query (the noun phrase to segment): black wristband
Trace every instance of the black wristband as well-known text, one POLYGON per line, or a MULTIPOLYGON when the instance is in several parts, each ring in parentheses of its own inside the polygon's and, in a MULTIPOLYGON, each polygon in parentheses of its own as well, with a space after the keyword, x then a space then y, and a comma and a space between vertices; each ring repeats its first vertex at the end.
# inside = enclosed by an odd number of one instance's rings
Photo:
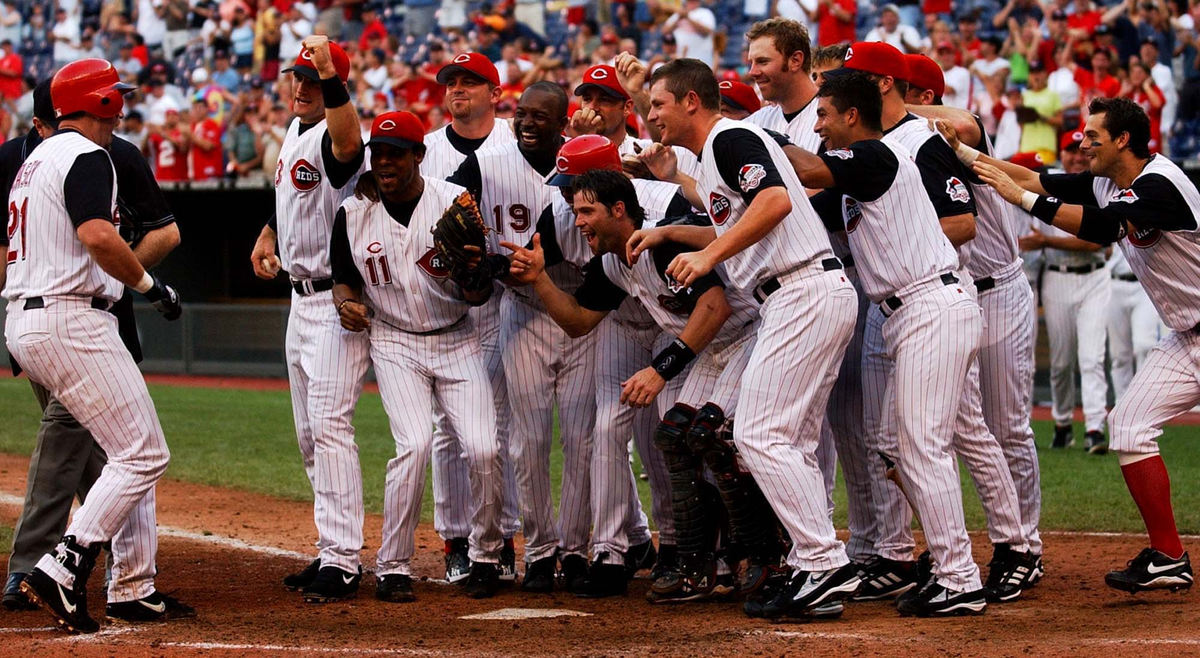
POLYGON ((1052 225, 1056 214, 1058 210, 1064 203, 1055 197, 1039 195, 1030 212, 1030 214, 1045 223, 1052 225))
POLYGON ((332 109, 340 107, 350 102, 350 96, 346 85, 337 77, 321 79, 320 84, 324 104, 326 109, 332 109))
POLYGON ((652 365, 656 372, 665 380, 669 381, 683 371, 696 355, 690 347, 677 337, 653 359, 652 365))

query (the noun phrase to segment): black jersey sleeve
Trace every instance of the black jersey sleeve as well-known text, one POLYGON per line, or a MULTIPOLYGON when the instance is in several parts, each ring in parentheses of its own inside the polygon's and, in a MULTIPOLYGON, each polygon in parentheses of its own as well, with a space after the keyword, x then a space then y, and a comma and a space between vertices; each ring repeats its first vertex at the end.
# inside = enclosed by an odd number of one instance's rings
POLYGON ((118 196, 117 201, 121 225, 121 232, 127 241, 134 243, 147 232, 174 223, 175 217, 154 177, 148 161, 134 145, 115 136, 109 150, 115 167, 118 196))
MULTIPOLYGON (((536 231, 540 236, 546 267, 563 263, 564 257, 558 238, 553 208, 553 203, 545 208, 538 219, 536 231)), ((525 246, 532 249, 532 240, 525 246)))
POLYGON ((828 232, 836 232, 845 231, 846 228, 842 214, 842 192, 837 189, 825 189, 808 198, 828 232))
POLYGON ((1106 244, 1122 237, 1130 230, 1137 232, 1157 229, 1163 231, 1197 230, 1198 221, 1177 187, 1168 178, 1156 173, 1140 176, 1129 189, 1120 191, 1103 209, 1086 204, 1079 234, 1080 238, 1102 244, 1106 244))
POLYGON ((692 212, 691 204, 681 192, 677 192, 668 205, 665 215, 665 217, 678 217, 686 215, 692 212))
POLYGON ((667 242, 653 249, 651 253, 656 270, 676 300, 675 307, 680 309, 690 314, 700 296, 710 289, 716 287, 724 288, 725 284, 718 273, 714 270, 694 281, 691 286, 683 287, 665 272, 673 259, 680 254, 695 251, 694 248, 675 242, 667 242))
POLYGON ((746 204, 750 204, 759 191, 772 187, 783 187, 784 183, 763 140, 749 129, 736 128, 722 132, 714 138, 712 150, 719 173, 726 184, 731 188, 740 192, 746 204))
POLYGON ((836 185, 843 193, 863 202, 874 201, 884 194, 892 185, 897 175, 899 164, 894 152, 878 140, 864 140, 853 143, 848 148, 823 151, 819 156, 833 175, 836 185))
POLYGON ((343 208, 339 208, 336 214, 332 229, 330 247, 330 261, 333 279, 337 284, 343 284, 356 288, 361 288, 364 282, 361 275, 354 263, 349 243, 346 224, 346 213, 343 208))
POLYGON ((363 164, 366 150, 365 146, 361 148, 355 158, 348 162, 341 162, 333 154, 332 138, 326 129, 321 142, 322 156, 325 169, 325 173, 334 189, 341 189, 353 178, 363 164))
POLYGON ((1080 205, 1097 205, 1098 201, 1095 196, 1095 191, 1093 186, 1095 175, 1089 172, 1074 174, 1056 174, 1042 173, 1039 178, 1041 184, 1048 194, 1057 198, 1065 203, 1080 205))
POLYGON ((447 181, 461 186, 467 189, 477 201, 480 199, 482 187, 482 177, 479 162, 476 154, 472 153, 462 162, 456 171, 447 178, 447 181))
POLYGON ((610 312, 617 309, 629 294, 610 280, 603 270, 602 256, 595 256, 583 267, 584 277, 583 282, 575 293, 575 300, 584 308, 599 312, 610 312))
POLYGON ((930 137, 917 151, 914 159, 920 171, 925 188, 939 218, 976 213, 974 199, 967 182, 971 177, 970 173, 942 138, 936 135, 930 137))
POLYGON ((102 219, 111 222, 113 218, 112 192, 115 181, 110 157, 106 151, 96 150, 78 156, 65 177, 63 185, 66 211, 76 229, 85 222, 95 219, 102 219))

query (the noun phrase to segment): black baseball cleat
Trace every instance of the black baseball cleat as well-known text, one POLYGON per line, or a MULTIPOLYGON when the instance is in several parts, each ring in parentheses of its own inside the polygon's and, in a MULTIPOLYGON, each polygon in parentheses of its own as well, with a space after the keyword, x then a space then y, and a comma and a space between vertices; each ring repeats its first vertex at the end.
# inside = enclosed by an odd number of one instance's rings
POLYGON ((1055 424, 1054 435, 1050 448, 1057 449, 1063 449, 1071 447, 1074 445, 1073 425, 1059 425, 1055 424))
POLYGON ((148 596, 132 601, 108 603, 105 610, 107 621, 114 622, 138 623, 145 622, 162 622, 176 619, 193 618, 197 615, 195 609, 173 597, 156 591, 148 596))
POLYGON ((1030 558, 1033 564, 1033 572, 1031 575, 1026 589, 1034 587, 1045 575, 1045 569, 1043 559, 1041 554, 1036 554, 1030 553, 1030 558))
POLYGON ((787 584, 775 597, 764 605, 762 610, 763 616, 772 619, 784 617, 799 618, 812 617, 819 610, 825 609, 830 605, 854 596, 862 582, 857 569, 852 563, 838 568, 824 571, 794 571, 787 584))
POLYGON ((548 593, 553 591, 557 559, 554 554, 531 563, 527 563, 521 587, 522 591, 534 593, 548 593))
POLYGON ((859 574, 863 582, 857 593, 851 599, 855 601, 869 601, 882 600, 897 597, 918 586, 917 562, 892 560, 878 556, 873 556, 865 562, 858 564, 859 574))
POLYGON ((362 568, 358 568, 357 573, 353 573, 334 566, 327 566, 320 568, 314 581, 302 590, 302 595, 305 602, 310 603, 329 603, 354 598, 357 594, 362 574, 362 568))
POLYGON ((464 582, 470 573, 470 560, 468 554, 469 541, 465 538, 454 538, 445 541, 444 545, 445 559, 445 579, 451 584, 464 582))
POLYGON ((609 555, 606 551, 596 556, 590 566, 586 576, 579 590, 574 593, 581 598, 600 598, 614 596, 626 595, 628 582, 630 576, 627 565, 621 564, 607 564, 602 561, 609 555))
POLYGON ((412 602, 416 600, 411 577, 405 574, 389 574, 377 578, 375 596, 378 600, 397 603, 402 602, 412 602))
POLYGON ((649 541, 629 547, 624 557, 624 561, 629 579, 631 578, 639 571, 646 569, 652 569, 658 558, 658 554, 652 541, 649 541))
POLYGON ((498 566, 496 564, 475 562, 472 566, 471 571, 465 586, 465 590, 468 596, 475 599, 489 598, 495 595, 500 586, 498 566))
POLYGON ((661 544, 658 549, 658 555, 653 567, 651 568, 650 577, 651 581, 656 581, 669 573, 677 572, 679 568, 678 551, 676 545, 672 544, 661 544))
POLYGON ((561 560, 561 568, 562 588, 569 592, 576 593, 582 591, 584 582, 588 574, 588 564, 586 558, 580 555, 574 554, 570 554, 564 556, 561 560))
POLYGON ((1191 588, 1194 580, 1188 553, 1184 553, 1179 559, 1173 559, 1161 552, 1152 548, 1145 548, 1134 558, 1127 563, 1127 569, 1109 572, 1105 577, 1105 582, 1109 587, 1135 594, 1140 591, 1164 589, 1175 591, 1191 588))
POLYGON ((983 614, 987 606, 987 599, 983 588, 970 592, 952 592, 935 581, 931 581, 922 588, 910 592, 897 600, 897 608, 901 616, 940 617, 983 614))
POLYGON ((88 614, 86 585, 100 550, 99 544, 84 547, 78 544, 74 536, 63 537, 50 555, 74 576, 74 584, 70 588, 63 586, 42 570, 35 568, 20 585, 20 590, 30 602, 49 611, 59 627, 71 633, 92 633, 99 630, 99 624, 88 614))
POLYGON ((283 580, 284 586, 291 591, 300 591, 309 586, 315 579, 320 568, 320 559, 315 559, 307 566, 302 571, 285 576, 283 580))
POLYGON ((788 571, 784 568, 773 568, 765 576, 764 580, 758 590, 747 593, 743 606, 743 612, 748 616, 754 618, 764 617, 763 610, 764 606, 776 596, 788 583, 788 571))
POLYGON ((502 583, 510 584, 515 582, 517 576, 516 565, 516 557, 514 541, 511 537, 505 539, 500 553, 498 566, 499 570, 499 578, 502 583))
POLYGON ((25 580, 27 574, 15 572, 9 575, 3 594, 2 604, 7 610, 14 611, 36 610, 37 606, 31 603, 27 597, 21 592, 20 587, 21 583, 25 580))
POLYGON ((1105 455, 1108 451, 1108 442, 1103 432, 1095 430, 1086 432, 1085 437, 1085 448, 1088 453, 1094 455, 1105 455))
POLYGON ((1038 579, 1036 558, 1030 553, 1013 551, 1008 544, 999 543, 994 546, 993 556, 990 563, 988 576, 984 589, 987 601, 995 603, 1014 601, 1020 597, 1023 591, 1033 586, 1038 579))

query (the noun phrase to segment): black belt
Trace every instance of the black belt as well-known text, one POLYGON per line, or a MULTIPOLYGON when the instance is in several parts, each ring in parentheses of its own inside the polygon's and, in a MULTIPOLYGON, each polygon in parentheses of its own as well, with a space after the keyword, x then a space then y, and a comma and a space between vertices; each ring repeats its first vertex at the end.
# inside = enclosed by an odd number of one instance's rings
POLYGON ((325 278, 325 279, 291 280, 291 288, 299 295, 309 295, 330 290, 332 289, 334 283, 332 278, 325 278), (305 286, 304 283, 309 283, 309 286, 305 286))
POLYGON ((844 268, 849 268, 855 266, 855 262, 852 255, 847 255, 844 257, 840 258, 844 268))
POLYGON ((429 336, 438 335, 450 332, 457 329, 466 322, 469 315, 465 314, 449 325, 440 328, 422 332, 418 332, 401 329, 403 331, 412 335, 421 336, 429 336))
MULTIPOLYGON (((881 305, 886 312, 885 315, 889 315, 893 313, 903 305, 903 301, 898 297, 894 295, 882 301, 881 305)), ((940 280, 942 284, 947 286, 956 284, 960 281, 954 273, 948 272, 940 275, 940 280)))
POLYGON ((1128 274, 1114 274, 1113 278, 1118 280, 1132 282, 1137 282, 1138 280, 1135 274, 1130 273, 1128 274))
MULTIPOLYGON (((766 298, 781 288, 781 284, 777 277, 772 277, 758 286, 753 293, 756 300, 761 304, 765 302, 766 298)), ((843 262, 837 258, 828 258, 821 261, 821 265, 824 271, 830 271, 843 269, 843 262)))
POLYGON ((1047 265, 1047 269, 1051 271, 1058 272, 1078 274, 1085 274, 1102 269, 1105 265, 1102 263, 1094 263, 1088 265, 1074 266, 1047 265))
MULTIPOLYGON (((45 308, 45 299, 42 297, 32 297, 24 299, 24 310, 42 309, 45 308)), ((99 310, 107 310, 112 306, 113 302, 107 299, 96 297, 91 297, 90 302, 91 308, 99 310)))
POLYGON ((986 276, 973 280, 978 293, 981 293, 993 289, 996 284, 994 277, 990 276, 986 276))

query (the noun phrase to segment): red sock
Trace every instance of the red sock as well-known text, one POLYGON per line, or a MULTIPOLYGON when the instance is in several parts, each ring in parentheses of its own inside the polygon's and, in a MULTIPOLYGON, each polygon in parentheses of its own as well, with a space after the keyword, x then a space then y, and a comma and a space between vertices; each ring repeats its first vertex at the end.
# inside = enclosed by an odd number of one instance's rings
POLYGON ((1149 535, 1151 547, 1174 559, 1179 558, 1184 552, 1174 519, 1170 491, 1170 479, 1164 463, 1160 455, 1155 456, 1122 466, 1122 473, 1128 488, 1142 516, 1149 535))

